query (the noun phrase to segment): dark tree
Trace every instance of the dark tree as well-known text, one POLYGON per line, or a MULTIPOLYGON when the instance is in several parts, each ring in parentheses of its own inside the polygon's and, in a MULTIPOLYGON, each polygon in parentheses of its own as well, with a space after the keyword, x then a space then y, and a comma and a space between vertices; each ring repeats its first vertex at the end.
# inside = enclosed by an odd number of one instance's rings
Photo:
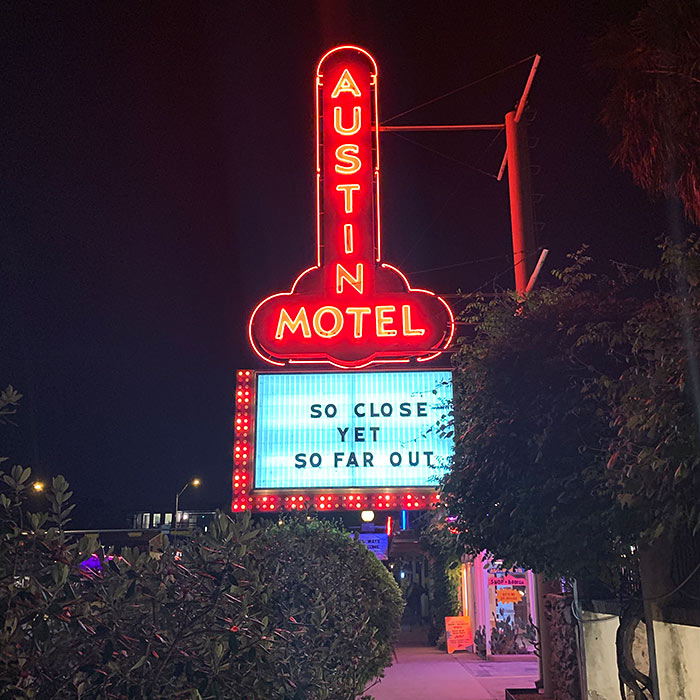
POLYGON ((650 0, 629 25, 612 27, 595 45, 597 62, 609 76, 610 87, 601 117, 614 142, 612 161, 631 173, 635 182, 652 195, 678 196, 683 203, 689 219, 700 224, 700 3, 695 0, 650 0))

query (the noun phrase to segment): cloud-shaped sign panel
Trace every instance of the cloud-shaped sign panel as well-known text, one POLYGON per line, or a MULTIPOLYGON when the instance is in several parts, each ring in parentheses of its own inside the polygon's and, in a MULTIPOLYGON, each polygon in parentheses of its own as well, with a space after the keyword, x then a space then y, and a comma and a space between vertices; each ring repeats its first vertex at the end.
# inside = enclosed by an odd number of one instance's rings
POLYGON ((317 264, 300 275, 290 291, 270 296, 256 307, 249 322, 250 344, 263 359, 274 364, 299 363, 329 363, 342 367, 360 367, 368 364, 432 359, 448 347, 454 333, 454 320, 448 305, 431 291, 411 289, 402 272, 381 262, 379 177, 379 146, 377 121, 377 69, 373 57, 358 47, 339 47, 327 53, 320 61, 316 74, 317 134, 317 264))
POLYGON ((375 289, 361 294, 347 284, 340 294, 329 296, 324 292, 321 268, 313 268, 302 275, 291 292, 274 295, 260 304, 251 317, 251 340, 262 356, 274 361, 311 362, 327 362, 344 367, 356 367, 383 361, 407 361, 411 358, 429 359, 445 348, 451 339, 453 320, 450 309, 441 298, 428 291, 410 289, 402 273, 384 264, 375 269, 375 289))

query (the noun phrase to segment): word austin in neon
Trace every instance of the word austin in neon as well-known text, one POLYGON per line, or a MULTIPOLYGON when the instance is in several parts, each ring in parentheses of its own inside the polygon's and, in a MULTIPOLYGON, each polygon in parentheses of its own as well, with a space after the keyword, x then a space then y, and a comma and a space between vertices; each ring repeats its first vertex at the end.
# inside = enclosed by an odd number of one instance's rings
POLYGON ((381 252, 378 118, 377 113, 377 66, 370 54, 358 47, 342 46, 329 51, 319 62, 316 75, 317 264, 300 274, 289 291, 269 296, 254 309, 249 322, 249 339, 256 352, 271 364, 304 363, 326 363, 345 368, 356 368, 376 363, 424 361, 437 357, 450 344, 454 331, 454 317, 444 300, 430 291, 411 288, 403 273, 382 261, 381 252))

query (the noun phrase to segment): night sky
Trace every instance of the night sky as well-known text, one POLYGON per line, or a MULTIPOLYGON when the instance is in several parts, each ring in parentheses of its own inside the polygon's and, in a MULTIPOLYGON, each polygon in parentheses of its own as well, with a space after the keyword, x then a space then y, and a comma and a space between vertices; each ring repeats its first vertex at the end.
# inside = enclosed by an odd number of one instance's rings
MULTIPOLYGON (((543 58, 529 101, 538 243, 553 250, 545 274, 583 241, 599 261, 653 262, 656 236, 664 232, 663 206, 653 203, 607 160, 610 147, 598 118, 605 87, 593 68, 590 41, 612 21, 630 21, 641 2, 354 2, 92 3, 5 3, 1 25, 3 117, 1 201, 2 263, 0 384, 12 384, 24 394, 16 427, 0 427, 4 453, 46 478, 62 472, 72 483, 80 506, 75 525, 121 526, 121 511, 172 508, 175 492, 195 473, 205 485, 182 496, 183 508, 212 508, 229 502, 235 370, 262 366, 247 344, 245 325, 250 312, 265 295, 284 290, 315 257, 313 74, 319 57, 335 45, 354 42, 372 52, 379 65, 379 108, 382 121, 540 52, 543 58)), ((406 272, 412 283, 445 294, 512 287, 507 184, 494 180, 504 149, 504 136, 487 133, 385 135, 381 136, 383 256, 406 272)), ((530 63, 525 63, 435 103, 390 121, 394 124, 501 122, 521 94, 530 63)))

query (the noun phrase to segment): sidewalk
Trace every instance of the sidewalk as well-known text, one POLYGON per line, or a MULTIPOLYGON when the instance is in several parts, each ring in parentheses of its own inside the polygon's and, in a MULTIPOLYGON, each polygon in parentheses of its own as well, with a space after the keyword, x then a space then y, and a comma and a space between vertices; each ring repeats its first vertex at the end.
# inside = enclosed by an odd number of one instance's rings
POLYGON ((504 688, 533 688, 538 675, 537 661, 484 661, 474 655, 460 652, 450 655, 433 647, 413 646, 398 646, 396 650, 398 661, 385 670, 385 677, 381 682, 366 691, 377 700, 504 700, 504 688))

